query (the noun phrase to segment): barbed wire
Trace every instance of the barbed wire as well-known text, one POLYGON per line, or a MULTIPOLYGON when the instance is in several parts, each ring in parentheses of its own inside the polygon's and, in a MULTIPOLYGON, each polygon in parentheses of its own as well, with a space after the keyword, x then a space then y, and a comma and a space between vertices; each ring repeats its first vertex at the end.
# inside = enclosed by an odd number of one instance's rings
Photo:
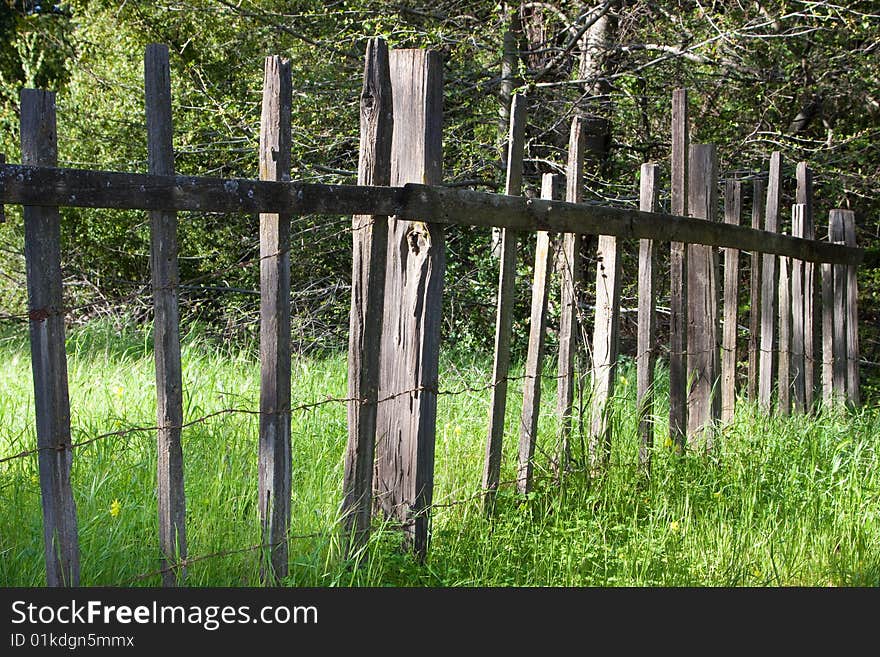
MULTIPOLYGON (((191 565, 211 559, 224 557, 277 547, 283 544, 281 541, 273 543, 261 543, 241 548, 229 549, 177 560, 172 564, 156 570, 134 576, 127 580, 123 585, 130 585, 157 576, 178 571, 191 565)), ((326 535, 326 532, 315 532, 310 534, 292 535, 287 536, 285 542, 315 538, 319 538, 326 535)))
POLYGON ((498 381, 478 386, 466 386, 458 389, 442 390, 435 386, 421 385, 382 396, 375 401, 363 398, 343 397, 330 397, 293 406, 289 411, 265 412, 258 410, 235 407, 216 410, 180 424, 135 426, 104 433, 78 442, 56 446, 39 447, 0 458, 0 464, 13 460, 28 457, 43 451, 64 451, 83 447, 104 439, 114 437, 121 437, 134 433, 151 433, 163 429, 184 429, 207 421, 218 416, 237 413, 251 415, 273 415, 293 413, 312 410, 328 404, 343 404, 358 403, 362 405, 380 405, 406 395, 411 395, 426 392, 441 396, 457 396, 469 393, 481 393, 501 385, 501 380, 506 383, 533 378, 539 378, 543 380, 556 380, 560 375, 542 374, 536 377, 528 375, 507 376, 498 381))
MULTIPOLYGON (((581 367, 575 366, 572 371, 561 374, 542 373, 538 375, 523 374, 505 376, 496 381, 476 386, 466 386, 454 389, 441 389, 437 386, 419 385, 405 390, 387 394, 372 401, 366 398, 344 397, 329 397, 292 406, 289 411, 266 412, 249 408, 233 407, 219 409, 179 424, 132 426, 100 434, 87 439, 56 446, 37 447, 0 458, 0 464, 34 455, 44 451, 52 451, 61 452, 80 448, 108 438, 122 437, 138 433, 152 433, 162 430, 177 429, 181 430, 204 423, 219 416, 232 414, 255 415, 284 415, 313 410, 329 404, 345 404, 358 403, 362 405, 380 405, 406 395, 414 395, 424 392, 433 394, 439 397, 478 393, 482 393, 504 384, 529 380, 554 381, 574 376, 577 382, 583 376, 594 372, 594 366, 581 367)), ((817 358, 812 361, 815 368, 833 366, 834 362, 817 358)), ((704 355, 714 350, 685 350, 681 355, 704 355)), ((584 415, 584 405, 581 403, 579 415, 584 415)), ((864 364, 878 365, 863 359, 864 364)), ((778 349, 771 352, 778 355, 778 349)))
MULTIPOLYGON (((124 585, 128 585, 165 574, 179 571, 192 565, 208 560, 265 550, 282 545, 283 541, 259 543, 240 548, 228 549, 181 559, 162 568, 136 575, 125 581, 124 585)), ((468 496, 447 502, 436 502, 421 509, 405 521, 401 522, 391 518, 386 518, 389 528, 393 531, 403 530, 414 525, 419 517, 430 515, 433 511, 454 508, 467 504, 482 500, 486 493, 484 489, 468 496)), ((341 526, 335 524, 325 530, 303 534, 289 534, 284 542, 330 537, 342 530, 341 526)), ((555 474, 533 475, 531 479, 532 485, 549 482, 559 482, 559 475, 555 474)), ((590 472, 585 468, 568 467, 562 476, 571 476, 590 472)), ((521 477, 498 482, 498 488, 516 485, 522 482, 521 477)), ((606 467, 614 467, 615 463, 609 462, 606 467)), ((524 500, 528 497, 523 495, 524 500)))

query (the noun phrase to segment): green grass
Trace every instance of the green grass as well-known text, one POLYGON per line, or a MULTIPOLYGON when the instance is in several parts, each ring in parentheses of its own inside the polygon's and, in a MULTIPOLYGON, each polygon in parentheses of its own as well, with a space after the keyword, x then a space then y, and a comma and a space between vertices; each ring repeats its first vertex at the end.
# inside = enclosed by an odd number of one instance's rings
MULTIPOLYGON (((536 469, 537 489, 524 500, 508 485, 502 487, 494 520, 484 518, 479 499, 489 395, 483 388, 489 381, 490 359, 443 354, 441 389, 462 392, 439 397, 432 543, 427 561, 420 565, 399 548, 399 534, 378 522, 364 556, 356 565, 341 558, 338 525, 346 419, 344 403, 334 402, 294 413, 292 421, 293 477, 289 585, 305 586, 880 586, 880 411, 876 408, 787 419, 763 417, 743 402, 733 423, 724 428, 711 457, 677 456, 663 443, 667 430, 663 371, 659 373, 658 437, 650 480, 640 475, 636 455, 633 369, 623 365, 614 406, 615 443, 608 472, 592 481, 576 470, 559 487, 549 476, 549 455, 554 449, 554 380, 546 381, 536 469)), ((228 412, 185 428, 184 441, 189 556, 228 553, 190 563, 188 583, 199 586, 259 585, 259 554, 246 549, 260 542, 256 504, 258 420, 254 414, 228 412)), ((79 521, 83 585, 157 586, 159 561, 157 545, 154 436, 150 431, 103 438, 74 452, 72 477, 79 521)), ((94 326, 71 332, 68 351, 73 440, 77 441, 129 427, 154 425, 153 361, 148 333, 94 326)), ((0 586, 39 586, 45 581, 36 455, 0 463, 0 586)), ((257 409, 259 365, 253 349, 219 346, 193 333, 183 345, 186 420, 192 420, 223 408, 257 409)), ((35 446, 29 351, 24 330, 0 340, 0 458, 35 446)), ((293 361, 293 405, 346 396, 345 356, 293 361)), ((510 388, 502 480, 513 480, 522 386, 517 381, 510 388)), ((573 443, 575 466, 583 459, 581 440, 577 431, 573 443)))

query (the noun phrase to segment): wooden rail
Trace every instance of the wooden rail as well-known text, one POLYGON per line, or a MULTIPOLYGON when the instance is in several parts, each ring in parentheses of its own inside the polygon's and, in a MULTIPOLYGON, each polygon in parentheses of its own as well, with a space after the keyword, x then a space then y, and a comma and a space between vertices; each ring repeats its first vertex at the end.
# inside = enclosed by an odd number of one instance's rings
POLYGON ((0 166, 0 200, 3 204, 213 212, 280 213, 292 215, 325 214, 360 214, 391 215, 436 223, 505 228, 522 231, 610 235, 625 239, 649 239, 664 242, 680 242, 730 248, 796 258, 810 262, 857 266, 864 258, 864 249, 835 243, 819 242, 733 224, 714 223, 688 217, 582 203, 515 197, 492 193, 410 183, 399 187, 382 187, 181 176, 169 176, 6 164, 0 166))

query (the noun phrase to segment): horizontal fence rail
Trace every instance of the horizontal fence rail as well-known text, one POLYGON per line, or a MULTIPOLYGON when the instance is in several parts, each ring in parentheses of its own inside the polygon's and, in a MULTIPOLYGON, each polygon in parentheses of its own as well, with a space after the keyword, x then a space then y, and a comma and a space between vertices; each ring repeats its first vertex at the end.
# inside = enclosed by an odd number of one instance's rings
POLYGON ((438 223, 507 228, 512 230, 609 235, 625 239, 641 239, 698 244, 785 256, 811 262, 858 266, 865 254, 862 248, 808 240, 742 226, 710 222, 689 217, 588 204, 508 196, 500 194, 415 184, 398 187, 383 187, 182 176, 170 176, 0 164, 0 203, 9 204, 149 210, 307 214, 346 214, 389 215, 438 223))

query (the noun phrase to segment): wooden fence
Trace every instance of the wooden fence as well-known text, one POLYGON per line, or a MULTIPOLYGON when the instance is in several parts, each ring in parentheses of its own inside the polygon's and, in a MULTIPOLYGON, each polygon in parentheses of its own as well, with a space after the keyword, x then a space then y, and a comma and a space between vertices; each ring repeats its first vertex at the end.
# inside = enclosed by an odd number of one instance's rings
POLYGON ((521 197, 526 98, 513 97, 505 195, 442 187, 442 66, 438 53, 422 50, 390 50, 377 38, 368 43, 361 103, 361 146, 357 185, 316 185, 290 181, 291 71, 285 58, 266 58, 258 181, 174 175, 168 48, 156 44, 146 48, 145 71, 149 172, 144 174, 57 168, 54 93, 27 89, 21 95, 21 164, 0 163, 0 202, 24 205, 26 268, 47 580, 52 585, 79 585, 77 519, 70 479, 72 455, 62 292, 59 205, 150 211, 157 397, 159 543, 164 585, 182 583, 187 559, 181 430, 184 426, 177 298, 177 211, 253 212, 260 220, 261 364, 258 488, 263 547, 262 577, 271 584, 287 573, 291 486, 290 219, 310 213, 352 214, 353 254, 349 358, 348 440, 343 487, 344 530, 349 550, 363 546, 377 511, 400 521, 411 549, 423 558, 428 547, 439 373, 440 323, 445 263, 444 228, 451 223, 502 229, 496 340, 483 484, 487 512, 499 485, 514 293, 517 233, 536 233, 535 263, 517 469, 519 491, 529 491, 537 432, 550 280, 556 271, 562 286, 556 405, 561 426, 553 465, 562 477, 568 464, 578 334, 585 329, 581 235, 598 235, 589 417, 589 460, 592 471, 606 467, 614 435, 609 412, 618 358, 622 240, 639 240, 637 370, 639 461, 649 471, 654 435, 653 370, 658 353, 654 307, 661 286, 656 265, 659 243, 670 244, 669 436, 681 450, 711 450, 719 426, 732 418, 737 395, 738 266, 742 250, 751 260, 747 398, 782 414, 812 412, 820 404, 859 403, 856 271, 863 251, 856 247, 853 211, 831 209, 828 242, 816 240, 810 169, 799 162, 790 236, 782 233, 782 161, 779 152, 771 157, 767 184, 758 175, 751 183, 751 227, 740 226, 745 180, 729 180, 724 186, 723 223, 719 217, 717 156, 714 145, 688 144, 687 94, 679 89, 672 96, 671 214, 657 212, 659 167, 651 162, 641 166, 639 210, 582 203, 585 133, 582 118, 572 121, 565 201, 556 200, 561 176, 545 173, 540 198, 521 197), (724 300, 719 318, 719 286, 724 300))

